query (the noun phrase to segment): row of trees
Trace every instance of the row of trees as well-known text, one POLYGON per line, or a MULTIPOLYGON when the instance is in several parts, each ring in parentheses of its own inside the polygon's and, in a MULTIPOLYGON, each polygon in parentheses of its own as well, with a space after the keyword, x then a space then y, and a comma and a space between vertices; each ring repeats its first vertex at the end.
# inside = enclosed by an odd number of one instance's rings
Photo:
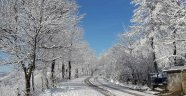
POLYGON ((148 79, 148 73, 155 72, 160 72, 163 68, 175 66, 181 66, 185 65, 186 53, 186 49, 185 51, 186 45, 186 15, 185 0, 132 0, 132 4, 134 4, 136 8, 134 11, 134 14, 131 20, 132 26, 126 31, 121 34, 118 43, 111 48, 101 57, 100 62, 105 69, 105 75, 109 78, 126 82, 130 80, 135 84, 138 82, 141 83, 145 83, 148 79), (114 71, 109 71, 112 69, 114 71))
MULTIPOLYGON (((25 89, 20 85, 16 86, 18 91, 19 92, 15 92, 16 88, 12 89, 12 95, 17 96, 13 92, 19 96, 21 94, 25 94, 25 96, 38 95, 39 90, 43 90, 48 88, 55 87, 57 82, 64 79, 70 79, 75 76, 76 78, 80 75, 89 75, 92 67, 92 63, 96 62, 96 58, 95 55, 86 42, 82 39, 83 31, 79 24, 83 16, 78 14, 78 6, 74 0, 1 0, 0 11, 0 51, 6 53, 6 60, 0 62, 3 64, 14 64, 16 68, 20 71, 19 74, 20 75, 17 81, 25 82, 25 89), (41 83, 37 82, 41 81, 41 83)), ((9 78, 9 82, 14 79, 9 78)), ((11 85, 15 87, 15 84, 11 85)))

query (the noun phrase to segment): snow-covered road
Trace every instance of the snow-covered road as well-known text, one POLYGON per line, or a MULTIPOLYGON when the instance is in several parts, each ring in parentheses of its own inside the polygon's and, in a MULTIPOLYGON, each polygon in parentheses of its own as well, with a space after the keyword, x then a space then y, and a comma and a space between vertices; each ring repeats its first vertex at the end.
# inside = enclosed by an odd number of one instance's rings
POLYGON ((126 88, 122 86, 118 85, 108 82, 104 79, 95 77, 80 77, 82 78, 75 79, 68 82, 63 82, 59 84, 57 88, 55 88, 48 90, 44 93, 39 96, 153 96, 153 95, 137 91, 126 88))
POLYGON ((89 77, 82 77, 80 78, 76 78, 78 79, 71 80, 67 82, 63 82, 58 85, 57 88, 55 88, 48 90, 39 96, 105 96, 103 95, 95 90, 94 90, 86 85, 84 81, 84 80, 89 77))
POLYGON ((98 84, 96 84, 94 78, 88 77, 90 78, 85 79, 85 84, 86 84, 90 87, 99 92, 105 96, 117 96, 114 94, 110 91, 102 87, 98 84), (91 79, 92 79, 92 80, 91 81, 91 79))
POLYGON ((93 77, 89 79, 92 84, 91 86, 94 85, 93 87, 95 87, 96 85, 97 89, 95 88, 93 89, 95 89, 101 93, 103 93, 103 95, 108 96, 154 96, 154 95, 142 92, 136 91, 137 90, 132 90, 123 86, 114 84, 105 80, 106 79, 95 77, 93 77), (98 89, 102 89, 101 91, 98 89), (104 91, 106 92, 103 92, 104 91))
POLYGON ((154 96, 154 95, 147 93, 134 90, 132 90, 124 86, 119 85, 109 82, 105 79, 99 77, 95 77, 97 78, 94 78, 95 82, 96 82, 101 85, 98 86, 101 86, 106 89, 115 94, 117 95, 115 96, 154 96))

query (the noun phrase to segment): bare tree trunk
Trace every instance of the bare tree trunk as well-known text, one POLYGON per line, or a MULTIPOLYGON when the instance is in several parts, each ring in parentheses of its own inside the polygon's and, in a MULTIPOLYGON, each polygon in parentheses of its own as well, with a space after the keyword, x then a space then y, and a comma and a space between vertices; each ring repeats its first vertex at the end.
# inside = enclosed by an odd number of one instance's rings
POLYGON ((30 83, 30 79, 27 75, 25 79, 26 87, 26 94, 24 95, 28 96, 32 95, 30 93, 30 86, 31 88, 30 83))
POLYGON ((82 68, 82 73, 84 73, 84 68, 82 68))
POLYGON ((45 76, 45 85, 48 90, 49 88, 49 82, 47 76, 45 76))
POLYGON ((26 88, 25 96, 31 96, 31 76, 34 68, 33 64, 31 65, 27 68, 25 66, 22 61, 21 63, 22 67, 24 71, 25 79, 25 90, 26 88))
POLYGON ((76 69, 75 78, 76 78, 80 77, 79 76, 78 68, 76 69))
POLYGON ((174 57, 175 55, 174 60, 174 65, 177 66, 178 65, 176 61, 176 57, 177 53, 176 48, 176 42, 174 40, 173 45, 174 46, 173 53, 174 57))
POLYGON ((71 63, 70 59, 68 63, 69 71, 69 81, 71 78, 71 63))
MULTIPOLYGON (((29 72, 28 74, 26 70, 24 71, 25 72, 25 88, 26 88, 25 96, 30 96, 31 95, 31 90, 30 90, 31 89, 31 82, 30 82, 30 79, 31 79, 31 73, 29 72)), ((25 68, 26 69, 26 68, 25 68)))
POLYGON ((31 89, 30 91, 31 87, 31 81, 30 83, 31 79, 31 75, 33 71, 33 67, 35 66, 31 65, 30 64, 29 68, 26 68, 22 61, 21 60, 21 64, 24 71, 25 79, 25 90, 26 88, 25 96, 30 96, 31 94, 31 89))
POLYGON ((156 60, 156 55, 154 49, 155 51, 154 41, 154 37, 151 37, 151 46, 153 50, 152 54, 153 58, 154 66, 156 72, 158 73, 158 68, 156 60))
POLYGON ((65 66, 66 65, 62 64, 62 79, 64 79, 65 73, 65 66))
POLYGON ((42 79, 43 87, 42 87, 44 91, 45 88, 49 89, 48 77, 47 79, 48 75, 47 77, 47 68, 45 63, 44 67, 45 66, 42 70, 43 75, 42 79))
POLYGON ((94 72, 95 71, 91 70, 91 74, 89 75, 93 76, 94 72))
POLYGON ((17 96, 21 96, 19 89, 18 87, 17 90, 17 96))
POLYGON ((55 71, 54 72, 55 68, 55 60, 52 61, 51 70, 51 77, 52 83, 52 87, 54 87, 55 79, 54 75, 55 71))
POLYGON ((34 72, 32 72, 32 87, 33 93, 35 91, 35 87, 34 80, 34 72))
MULTIPOLYGON (((173 51, 173 55, 175 56, 174 59, 174 66, 177 66, 178 65, 176 61, 177 61, 176 58, 177 53, 176 49, 177 45, 176 47, 176 42, 175 40, 173 43, 174 48, 173 51)), ((177 32, 176 28, 173 33, 173 35, 174 41, 176 38, 176 30, 177 32)))
POLYGON ((44 82, 43 77, 41 77, 42 87, 42 91, 44 91, 44 82))
POLYGON ((31 75, 32 77, 32 85, 33 93, 35 91, 34 78, 34 71, 32 70, 35 70, 36 58, 36 54, 37 40, 38 34, 36 34, 34 40, 33 52, 32 59, 33 57, 33 61, 29 72, 31 72, 29 74, 31 79, 31 75))

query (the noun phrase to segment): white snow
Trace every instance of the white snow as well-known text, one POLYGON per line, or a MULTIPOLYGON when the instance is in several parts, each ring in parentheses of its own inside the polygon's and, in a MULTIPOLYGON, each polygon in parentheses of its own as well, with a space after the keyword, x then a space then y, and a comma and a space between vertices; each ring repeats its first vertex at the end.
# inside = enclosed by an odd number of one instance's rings
MULTIPOLYGON (((92 88, 88 87, 84 82, 84 80, 88 77, 80 77, 82 78, 75 79, 68 82, 63 82, 58 85, 57 88, 50 89, 45 91, 45 92, 40 95, 41 96, 105 96, 103 95, 97 91, 92 88)), ((110 82, 108 82, 105 80, 101 78, 96 79, 92 78, 90 80, 93 84, 109 91, 116 96, 136 96, 133 94, 129 94, 132 93, 133 93, 146 96, 155 96, 153 95, 151 94, 153 93, 145 93, 129 89, 126 88, 122 89, 122 87, 110 82), (117 88, 122 90, 119 90, 111 88, 112 87, 117 88), (107 87, 102 84, 105 84, 109 86, 111 87, 107 87), (127 93, 128 91, 129 93, 127 93)))
POLYGON ((156 94, 158 92, 150 91, 148 87, 144 86, 138 86, 130 84, 125 84, 117 82, 112 81, 115 83, 109 82, 105 79, 101 78, 98 78, 98 80, 102 83, 106 85, 108 85, 115 88, 122 90, 120 91, 125 91, 137 94, 147 96, 155 96, 152 94, 156 94), (140 89, 138 88, 145 89, 147 90, 143 92, 137 91, 134 89, 140 89), (130 90, 133 89, 135 90, 130 90))
POLYGON ((39 96, 103 96, 102 94, 94 90, 86 85, 85 86, 84 80, 88 77, 80 77, 82 78, 75 79, 68 82, 63 82, 59 84, 57 88, 54 88, 46 91, 42 94, 39 96))
MULTIPOLYGON (((124 92, 123 92, 120 90, 115 89, 103 86, 104 85, 101 85, 107 83, 105 81, 99 82, 100 81, 95 79, 97 78, 91 78, 90 80, 94 85, 99 86, 99 87, 107 90, 113 94, 115 96, 135 96, 124 92), (103 83, 103 82, 104 82, 105 83, 103 83)), ((109 84, 108 86, 110 86, 109 84)), ((110 96, 112 96, 111 94, 110 96)))
POLYGON ((186 70, 186 66, 185 65, 183 66, 177 66, 167 67, 162 70, 165 72, 169 71, 173 71, 182 70, 180 71, 186 70))

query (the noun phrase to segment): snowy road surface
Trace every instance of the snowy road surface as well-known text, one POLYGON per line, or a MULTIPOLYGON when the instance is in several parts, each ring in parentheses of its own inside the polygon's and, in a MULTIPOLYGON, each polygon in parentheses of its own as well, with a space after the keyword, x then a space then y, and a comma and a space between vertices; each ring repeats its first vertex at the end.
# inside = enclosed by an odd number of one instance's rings
POLYGON ((90 78, 89 82, 93 84, 91 85, 95 85, 92 87, 98 91, 98 92, 102 93, 103 93, 104 96, 154 96, 151 94, 149 94, 133 90, 127 88, 122 86, 111 83, 106 81, 105 79, 94 77, 95 78, 90 78), (100 89, 100 88, 104 90, 101 90, 101 92, 100 92, 99 88, 100 89), (105 90, 105 92, 102 92, 103 91, 105 90), (97 89, 95 87, 96 85, 97 89))
POLYGON ((99 84, 95 84, 95 82, 91 80, 93 78, 90 77, 86 79, 85 78, 85 82, 87 85, 95 90, 96 90, 101 93, 105 96, 116 96, 116 95, 106 89, 101 87, 99 84))
POLYGON ((154 95, 147 93, 141 92, 134 90, 132 90, 123 86, 114 84, 114 83, 109 82, 102 78, 100 78, 96 77, 95 79, 94 77, 94 81, 98 83, 96 84, 100 84, 98 85, 101 86, 106 89, 110 91, 111 92, 116 94, 116 96, 154 96, 154 95), (127 95, 124 95, 125 94, 127 95))
POLYGON ((39 96, 105 96, 103 95, 95 90, 94 90, 86 85, 84 82, 84 80, 88 77, 80 77, 82 78, 75 79, 68 82, 63 82, 60 84, 59 84, 57 88, 55 88, 48 90, 44 93, 39 96))
POLYGON ((68 82, 64 82, 60 84, 59 84, 57 88, 55 88, 48 90, 44 93, 39 96, 153 96, 153 95, 129 89, 119 85, 113 84, 101 78, 93 77, 80 77, 82 78, 75 79, 68 82))

